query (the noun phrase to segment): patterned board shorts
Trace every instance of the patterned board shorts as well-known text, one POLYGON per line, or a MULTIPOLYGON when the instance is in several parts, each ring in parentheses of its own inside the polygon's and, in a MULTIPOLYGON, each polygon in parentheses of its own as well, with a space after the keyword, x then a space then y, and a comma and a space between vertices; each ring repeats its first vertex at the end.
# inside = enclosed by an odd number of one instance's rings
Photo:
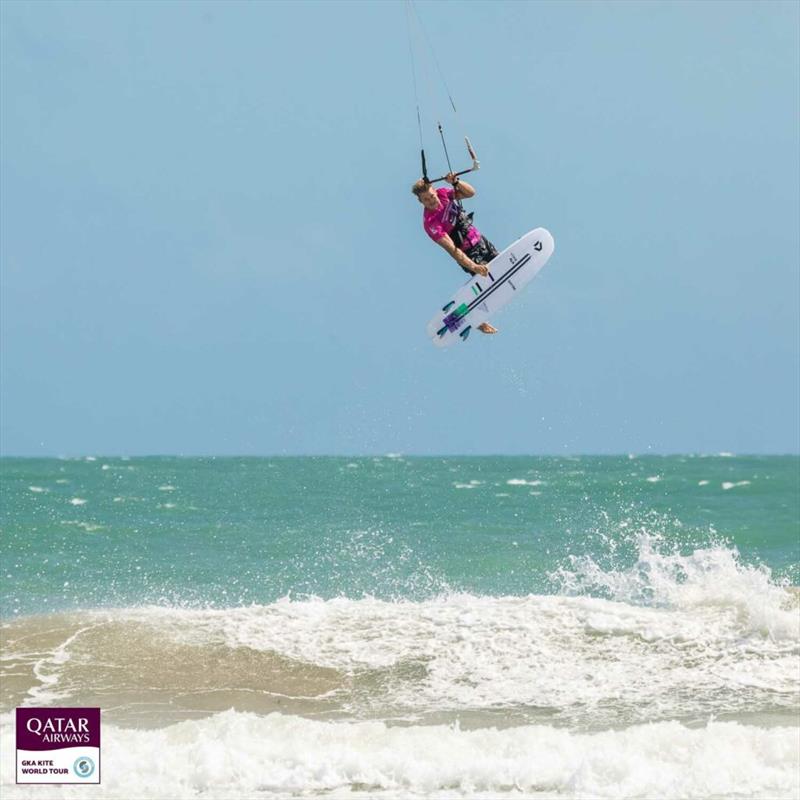
MULTIPOLYGON (((465 252, 468 257, 477 264, 483 265, 487 264, 498 255, 498 252, 493 244, 483 235, 479 241, 465 252)), ((462 270, 470 274, 474 274, 469 270, 462 266, 462 270)))

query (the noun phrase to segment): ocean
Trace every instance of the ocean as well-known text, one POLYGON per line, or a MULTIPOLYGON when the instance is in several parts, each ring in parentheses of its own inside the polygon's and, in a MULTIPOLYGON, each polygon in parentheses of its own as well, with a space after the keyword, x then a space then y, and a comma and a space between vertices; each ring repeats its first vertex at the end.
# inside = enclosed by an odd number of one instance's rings
POLYGON ((798 798, 800 792, 800 460, 795 456, 415 457, 393 454, 377 457, 1 459, 0 463, 2 664, 0 778, 3 798, 342 798, 798 798), (102 707, 102 783, 99 787, 14 785, 14 708, 41 705, 102 707))

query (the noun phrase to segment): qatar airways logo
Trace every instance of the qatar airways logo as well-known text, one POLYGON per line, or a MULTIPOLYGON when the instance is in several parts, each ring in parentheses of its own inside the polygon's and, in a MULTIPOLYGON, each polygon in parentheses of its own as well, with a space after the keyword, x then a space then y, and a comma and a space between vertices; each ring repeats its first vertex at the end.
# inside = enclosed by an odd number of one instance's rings
POLYGON ((88 718, 82 717, 76 719, 60 717, 42 719, 34 717, 27 721, 26 726, 29 733, 39 737, 42 742, 53 743, 82 744, 88 744, 90 739, 88 718))
POLYGON ((100 783, 100 708, 16 708, 17 783, 100 783))

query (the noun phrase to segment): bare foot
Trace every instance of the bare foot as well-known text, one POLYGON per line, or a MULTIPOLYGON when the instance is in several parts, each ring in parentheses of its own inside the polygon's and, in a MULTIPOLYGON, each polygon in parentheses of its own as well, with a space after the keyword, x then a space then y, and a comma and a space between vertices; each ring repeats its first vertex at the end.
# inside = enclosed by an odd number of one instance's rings
POLYGON ((477 329, 486 334, 494 334, 499 333, 497 329, 487 322, 480 324, 477 329))

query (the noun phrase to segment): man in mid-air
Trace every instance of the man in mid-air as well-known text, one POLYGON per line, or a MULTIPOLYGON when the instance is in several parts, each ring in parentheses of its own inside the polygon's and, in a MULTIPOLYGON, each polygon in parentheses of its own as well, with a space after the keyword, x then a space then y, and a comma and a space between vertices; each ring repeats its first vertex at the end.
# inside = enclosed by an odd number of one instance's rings
MULTIPOLYGON (((498 253, 493 244, 472 225, 472 214, 466 214, 459 200, 473 197, 476 191, 469 183, 460 180, 454 173, 449 173, 445 179, 451 186, 437 189, 424 178, 414 183, 412 190, 424 207, 423 216, 423 226, 429 237, 446 250, 466 273, 488 275, 487 265, 498 253)), ((493 334, 499 332, 490 323, 485 322, 477 327, 482 333, 493 334)))

